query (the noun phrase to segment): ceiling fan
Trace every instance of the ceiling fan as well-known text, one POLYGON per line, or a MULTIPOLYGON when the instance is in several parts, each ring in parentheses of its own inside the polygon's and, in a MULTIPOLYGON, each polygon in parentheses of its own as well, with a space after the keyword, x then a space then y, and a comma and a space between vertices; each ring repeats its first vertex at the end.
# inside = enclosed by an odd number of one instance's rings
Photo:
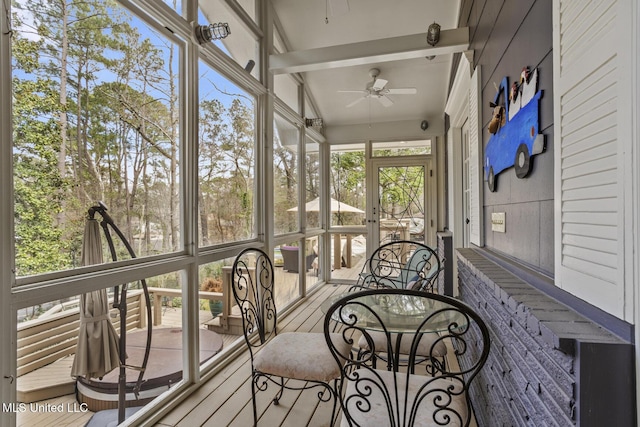
POLYGON ((388 81, 378 77, 380 73, 380 70, 376 68, 369 69, 369 74, 373 80, 367 84, 365 89, 361 90, 339 90, 338 93, 360 93, 364 95, 345 106, 349 108, 368 98, 376 98, 383 106, 388 107, 395 103, 386 95, 413 95, 417 93, 416 88, 386 88, 388 81))

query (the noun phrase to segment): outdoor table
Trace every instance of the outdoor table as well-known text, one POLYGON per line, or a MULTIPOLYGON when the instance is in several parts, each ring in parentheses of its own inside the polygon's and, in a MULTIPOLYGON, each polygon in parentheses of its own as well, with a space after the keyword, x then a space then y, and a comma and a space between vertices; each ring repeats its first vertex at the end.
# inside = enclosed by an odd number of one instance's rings
MULTIPOLYGON (((343 308, 333 311, 332 320, 357 329, 380 332, 391 334, 397 334, 394 351, 394 366, 396 371, 399 365, 401 341, 404 333, 411 336, 417 332, 428 333, 453 332, 465 328, 468 324, 468 318, 454 306, 442 300, 430 299, 424 296, 401 294, 372 294, 368 293, 351 299, 343 308)), ((326 314, 331 306, 349 294, 345 293, 332 296, 321 305, 321 310, 326 314)))

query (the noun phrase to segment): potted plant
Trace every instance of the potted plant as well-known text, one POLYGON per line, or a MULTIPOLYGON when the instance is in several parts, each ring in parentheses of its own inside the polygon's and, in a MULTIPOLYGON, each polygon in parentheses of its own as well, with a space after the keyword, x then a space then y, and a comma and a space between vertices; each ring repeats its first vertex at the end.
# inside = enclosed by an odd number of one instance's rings
MULTIPOLYGON (((202 291, 213 292, 222 292, 222 280, 218 278, 207 277, 203 282, 200 287, 202 291)), ((215 319, 221 312, 222 314, 223 305, 222 301, 218 300, 209 300, 209 307, 212 314, 215 319)))

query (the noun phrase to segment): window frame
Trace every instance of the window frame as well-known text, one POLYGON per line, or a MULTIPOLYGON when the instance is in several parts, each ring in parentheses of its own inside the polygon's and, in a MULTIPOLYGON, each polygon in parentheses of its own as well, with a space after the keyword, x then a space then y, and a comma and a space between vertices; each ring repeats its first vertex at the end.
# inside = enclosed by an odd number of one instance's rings
MULTIPOLYGON (((263 164, 265 156, 264 135, 272 125, 264 119, 271 101, 266 86, 252 76, 212 44, 197 45, 189 21, 163 3, 147 0, 134 3, 127 0, 121 0, 120 4, 179 46, 179 69, 180 149, 180 178, 179 182, 182 250, 176 252, 97 265, 16 278, 13 268, 15 261, 14 235, 12 110, 11 105, 12 82, 10 78, 0 78, 0 154, 0 194, 6 202, 0 209, 0 281, 2 288, 0 307, 2 311, 0 333, 3 342, 11 343, 1 349, 1 364, 5 378, 0 389, 3 402, 16 402, 16 380, 9 373, 16 371, 17 313, 19 309, 99 289, 112 287, 114 283, 129 283, 161 274, 176 272, 188 284, 198 282, 199 265, 234 256, 247 246, 263 247, 267 238, 266 221, 256 222, 258 237, 249 242, 237 242, 199 249, 197 242, 197 214, 190 207, 195 205, 195 189, 197 185, 197 164, 198 60, 203 59, 214 69, 252 95, 256 101, 255 123, 256 133, 256 180, 262 191, 270 179, 263 164)), ((157 402, 161 404, 198 381, 214 368, 211 363, 200 368, 198 357, 198 287, 182 286, 183 306, 183 380, 157 402)), ((11 53, 10 22, 2 18, 0 25, 0 71, 3 76, 11 76, 12 64, 11 53)), ((259 190, 255 217, 264 217, 264 192, 259 190)), ((195 15, 197 1, 187 0, 184 5, 189 16, 195 15)), ((131 421, 149 417, 152 407, 137 413, 131 421)), ((266 57, 261 33, 259 44, 262 57, 266 57)), ((15 414, 9 414, 9 425, 15 424, 15 414)))

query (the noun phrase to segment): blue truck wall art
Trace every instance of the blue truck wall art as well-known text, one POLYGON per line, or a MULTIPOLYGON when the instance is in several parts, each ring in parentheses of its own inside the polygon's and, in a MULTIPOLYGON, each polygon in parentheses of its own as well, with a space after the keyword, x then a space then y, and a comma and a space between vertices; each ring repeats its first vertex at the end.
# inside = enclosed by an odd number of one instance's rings
POLYGON ((524 67, 519 84, 514 83, 509 92, 508 78, 504 77, 494 98, 494 102, 490 104, 494 109, 494 117, 489 126, 489 130, 492 134, 485 149, 484 166, 484 174, 490 191, 495 192, 497 188, 497 176, 504 170, 514 166, 517 178, 525 178, 531 170, 532 162, 531 157, 545 151, 545 136, 539 133, 539 108, 542 91, 536 91, 538 74, 536 69, 531 76, 528 69, 524 67))

